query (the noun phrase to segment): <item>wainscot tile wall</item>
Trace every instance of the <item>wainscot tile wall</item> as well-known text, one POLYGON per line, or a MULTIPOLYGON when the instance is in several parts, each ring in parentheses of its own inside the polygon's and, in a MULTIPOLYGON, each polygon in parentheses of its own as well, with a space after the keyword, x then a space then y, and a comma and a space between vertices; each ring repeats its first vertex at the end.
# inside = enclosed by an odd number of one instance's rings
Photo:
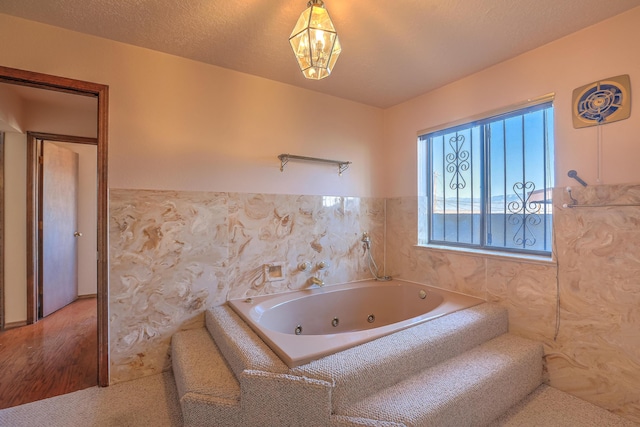
POLYGON ((160 372, 170 367, 169 349, 171 336, 178 330, 202 326, 205 308, 223 303, 228 299, 294 290, 308 287, 310 278, 315 275, 329 285, 370 278, 361 237, 363 231, 371 233, 374 257, 382 261, 384 250, 385 199, 370 198, 130 190, 112 189, 110 193, 110 290, 109 294, 111 382, 115 383, 160 372), (283 280, 266 281, 265 264, 282 263, 283 280), (311 269, 300 272, 298 264, 309 261, 311 269), (327 269, 319 271, 316 267, 321 260, 329 264, 327 269))
MULTIPOLYGON (((168 370, 170 337, 177 330, 202 326, 204 309, 233 298, 305 288, 312 274, 320 276, 328 285, 370 278, 360 238, 363 231, 371 232, 377 261, 385 258, 382 242, 386 241, 386 275, 479 296, 508 308, 511 332, 543 342, 545 349, 549 384, 640 423, 640 246, 640 207, 563 208, 570 200, 565 190, 554 190, 555 260, 546 262, 473 255, 416 246, 419 198, 366 198, 131 190, 110 190, 110 319, 112 383, 168 370), (264 264, 283 262, 285 279, 277 281, 265 281, 264 264), (299 272, 297 264, 308 261, 313 265, 326 260, 330 266, 329 270, 299 272)), ((580 204, 640 204, 640 185, 573 187, 573 195, 580 204)))
MULTIPOLYGON (((556 189, 554 193, 555 261, 536 262, 492 256, 469 255, 457 252, 417 247, 418 206, 425 203, 417 198, 387 198, 387 272, 398 278, 424 283, 474 295, 509 308, 510 332, 542 342, 545 346, 548 384, 610 410, 640 424, 640 275, 640 207, 627 206, 564 208, 572 202, 564 190, 556 189)), ((579 204, 600 205, 640 204, 640 185, 574 187, 571 192, 579 204)))

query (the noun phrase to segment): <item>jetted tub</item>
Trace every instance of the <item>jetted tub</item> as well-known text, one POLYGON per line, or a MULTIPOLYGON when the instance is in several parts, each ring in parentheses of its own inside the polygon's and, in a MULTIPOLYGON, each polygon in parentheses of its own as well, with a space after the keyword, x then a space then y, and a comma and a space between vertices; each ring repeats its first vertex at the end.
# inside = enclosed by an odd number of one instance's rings
POLYGON ((294 367, 453 312, 482 303, 481 299, 424 285, 397 280, 382 282, 371 280, 290 292, 227 301, 230 305, 289 367, 294 367))

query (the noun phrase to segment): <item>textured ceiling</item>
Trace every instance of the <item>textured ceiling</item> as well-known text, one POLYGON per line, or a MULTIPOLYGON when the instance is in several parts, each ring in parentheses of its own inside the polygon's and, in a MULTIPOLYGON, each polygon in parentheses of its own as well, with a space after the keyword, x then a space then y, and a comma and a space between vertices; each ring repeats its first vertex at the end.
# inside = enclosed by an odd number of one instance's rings
POLYGON ((307 81, 302 77, 288 43, 288 38, 299 15, 307 7, 305 0, 0 0, 0 12, 176 55, 383 108, 397 104, 640 5, 640 0, 389 0, 365 1, 324 0, 337 29, 343 49, 332 75, 321 81, 307 81))

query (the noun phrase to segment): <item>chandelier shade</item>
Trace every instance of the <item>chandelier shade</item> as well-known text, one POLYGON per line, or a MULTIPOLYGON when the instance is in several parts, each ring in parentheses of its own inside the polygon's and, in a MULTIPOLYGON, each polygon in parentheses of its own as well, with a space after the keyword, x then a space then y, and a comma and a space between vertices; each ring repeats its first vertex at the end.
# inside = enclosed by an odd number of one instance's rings
POLYGON ((308 79, 319 80, 329 76, 341 52, 341 47, 337 33, 322 0, 312 0, 307 3, 307 8, 300 16, 290 36, 289 40, 303 75, 308 79))

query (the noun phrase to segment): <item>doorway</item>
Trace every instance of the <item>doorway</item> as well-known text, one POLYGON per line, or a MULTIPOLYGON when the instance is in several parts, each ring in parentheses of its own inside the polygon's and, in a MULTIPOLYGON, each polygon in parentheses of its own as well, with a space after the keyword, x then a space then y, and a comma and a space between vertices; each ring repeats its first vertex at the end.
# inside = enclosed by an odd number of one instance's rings
POLYGON ((96 248, 97 244, 96 195, 97 174, 96 155, 97 139, 84 137, 27 132, 27 194, 34 193, 36 205, 29 204, 27 208, 27 227, 36 229, 37 248, 30 247, 31 241, 27 241, 27 253, 33 253, 37 260, 29 266, 35 268, 26 275, 34 278, 33 283, 26 283, 33 290, 27 294, 28 324, 34 323, 67 305, 79 298, 95 297, 97 293, 96 248))
MULTIPOLYGON (((5 83, 76 95, 92 97, 97 100, 97 136, 96 140, 97 164, 97 258, 96 262, 97 290, 96 294, 97 324, 97 380, 99 386, 109 386, 108 324, 108 209, 107 146, 108 86, 99 84, 9 68, 0 66, 0 82, 5 83)), ((38 224, 31 224, 27 229, 27 240, 31 248, 37 248, 38 224)), ((0 272, 4 270, 5 249, 4 244, 4 223, 0 227, 0 264, 0 272)), ((33 249, 27 252, 27 275, 31 271, 35 271, 34 265, 39 261, 33 249)), ((27 204, 37 205, 36 192, 28 192, 27 204)), ((37 320, 37 308, 35 304, 28 311, 27 315, 37 320)), ((0 296, 5 290, 4 276, 0 274, 0 296)), ((4 193, 0 197, 0 210, 4 211, 4 193)), ((37 292, 33 286, 27 286, 27 292, 37 292)), ((35 277, 28 277, 28 283, 35 284, 35 277)), ((4 192, 4 186, 0 185, 0 191, 4 192)), ((0 320, 5 320, 1 312, 0 320)))

